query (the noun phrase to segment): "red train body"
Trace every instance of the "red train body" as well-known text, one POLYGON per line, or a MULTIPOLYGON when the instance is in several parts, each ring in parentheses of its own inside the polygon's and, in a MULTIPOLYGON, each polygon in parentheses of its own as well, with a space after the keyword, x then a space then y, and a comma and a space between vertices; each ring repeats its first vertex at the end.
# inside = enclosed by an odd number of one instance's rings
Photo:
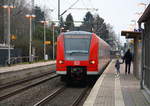
POLYGON ((64 77, 70 78, 74 78, 75 80, 79 80, 84 79, 84 78, 89 76, 90 75, 99 75, 103 68, 107 65, 110 60, 110 49, 109 45, 95 34, 93 33, 82 31, 72 31, 70 32, 62 33, 58 36, 57 41, 57 48, 56 67, 56 73, 64 77))

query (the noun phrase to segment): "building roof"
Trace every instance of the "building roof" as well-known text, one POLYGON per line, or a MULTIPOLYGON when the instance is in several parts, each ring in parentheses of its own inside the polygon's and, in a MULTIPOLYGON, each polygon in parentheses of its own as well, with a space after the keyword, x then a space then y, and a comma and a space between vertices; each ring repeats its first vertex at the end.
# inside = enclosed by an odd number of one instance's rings
POLYGON ((138 23, 140 23, 144 22, 148 20, 150 20, 150 3, 148 6, 140 18, 139 17, 138 23))
POLYGON ((129 31, 121 31, 121 35, 126 37, 127 38, 137 38, 135 37, 141 38, 141 32, 129 31))

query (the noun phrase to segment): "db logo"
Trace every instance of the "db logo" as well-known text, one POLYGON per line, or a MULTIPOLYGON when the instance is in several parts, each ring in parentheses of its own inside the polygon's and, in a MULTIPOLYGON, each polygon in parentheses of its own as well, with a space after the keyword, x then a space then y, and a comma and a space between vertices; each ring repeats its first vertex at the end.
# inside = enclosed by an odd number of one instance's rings
POLYGON ((80 61, 74 61, 74 65, 80 65, 80 61))

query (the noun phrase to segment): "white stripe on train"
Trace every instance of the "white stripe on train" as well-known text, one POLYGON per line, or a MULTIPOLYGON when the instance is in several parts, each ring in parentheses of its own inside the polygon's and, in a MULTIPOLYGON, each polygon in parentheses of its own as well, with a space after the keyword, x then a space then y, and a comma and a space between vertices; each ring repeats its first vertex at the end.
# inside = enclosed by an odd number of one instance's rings
MULTIPOLYGON (((62 75, 66 75, 68 73, 65 71, 56 71, 57 74, 62 75)), ((87 75, 95 75, 99 74, 99 72, 87 72, 87 75)))

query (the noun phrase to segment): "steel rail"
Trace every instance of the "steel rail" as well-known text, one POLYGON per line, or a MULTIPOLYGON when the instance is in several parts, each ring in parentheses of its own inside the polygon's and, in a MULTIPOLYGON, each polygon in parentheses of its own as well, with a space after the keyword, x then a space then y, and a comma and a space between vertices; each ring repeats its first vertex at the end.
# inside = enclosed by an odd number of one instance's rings
POLYGON ((0 90, 6 89, 11 87, 14 86, 27 82, 33 80, 46 76, 50 74, 55 73, 55 71, 51 71, 53 72, 48 72, 37 75, 33 76, 23 79, 11 82, 9 82, 5 84, 0 86, 0 90))
POLYGON ((86 93, 90 88, 88 87, 86 88, 85 89, 82 93, 81 93, 79 97, 77 98, 76 99, 70 106, 78 106, 78 105, 85 95, 86 93))
POLYGON ((59 77, 59 76, 55 74, 51 76, 50 77, 43 80, 41 80, 33 84, 28 85, 21 88, 15 90, 6 94, 0 96, 0 101, 4 100, 5 99, 15 95, 24 91, 30 88, 45 82, 54 78, 59 77))
MULTIPOLYGON (((30 77, 19 80, 14 81, 10 82, 9 82, 5 84, 0 85, 0 90, 6 89, 15 85, 19 84, 32 80, 42 77, 48 74, 54 73, 56 71, 51 71, 44 73, 32 76, 30 76, 30 77)), ((50 64, 50 66, 56 65, 54 64, 50 64)))
POLYGON ((52 99, 63 91, 64 91, 66 87, 64 86, 60 88, 59 88, 49 95, 45 97, 45 98, 33 105, 34 106, 39 106, 44 104, 52 99))

